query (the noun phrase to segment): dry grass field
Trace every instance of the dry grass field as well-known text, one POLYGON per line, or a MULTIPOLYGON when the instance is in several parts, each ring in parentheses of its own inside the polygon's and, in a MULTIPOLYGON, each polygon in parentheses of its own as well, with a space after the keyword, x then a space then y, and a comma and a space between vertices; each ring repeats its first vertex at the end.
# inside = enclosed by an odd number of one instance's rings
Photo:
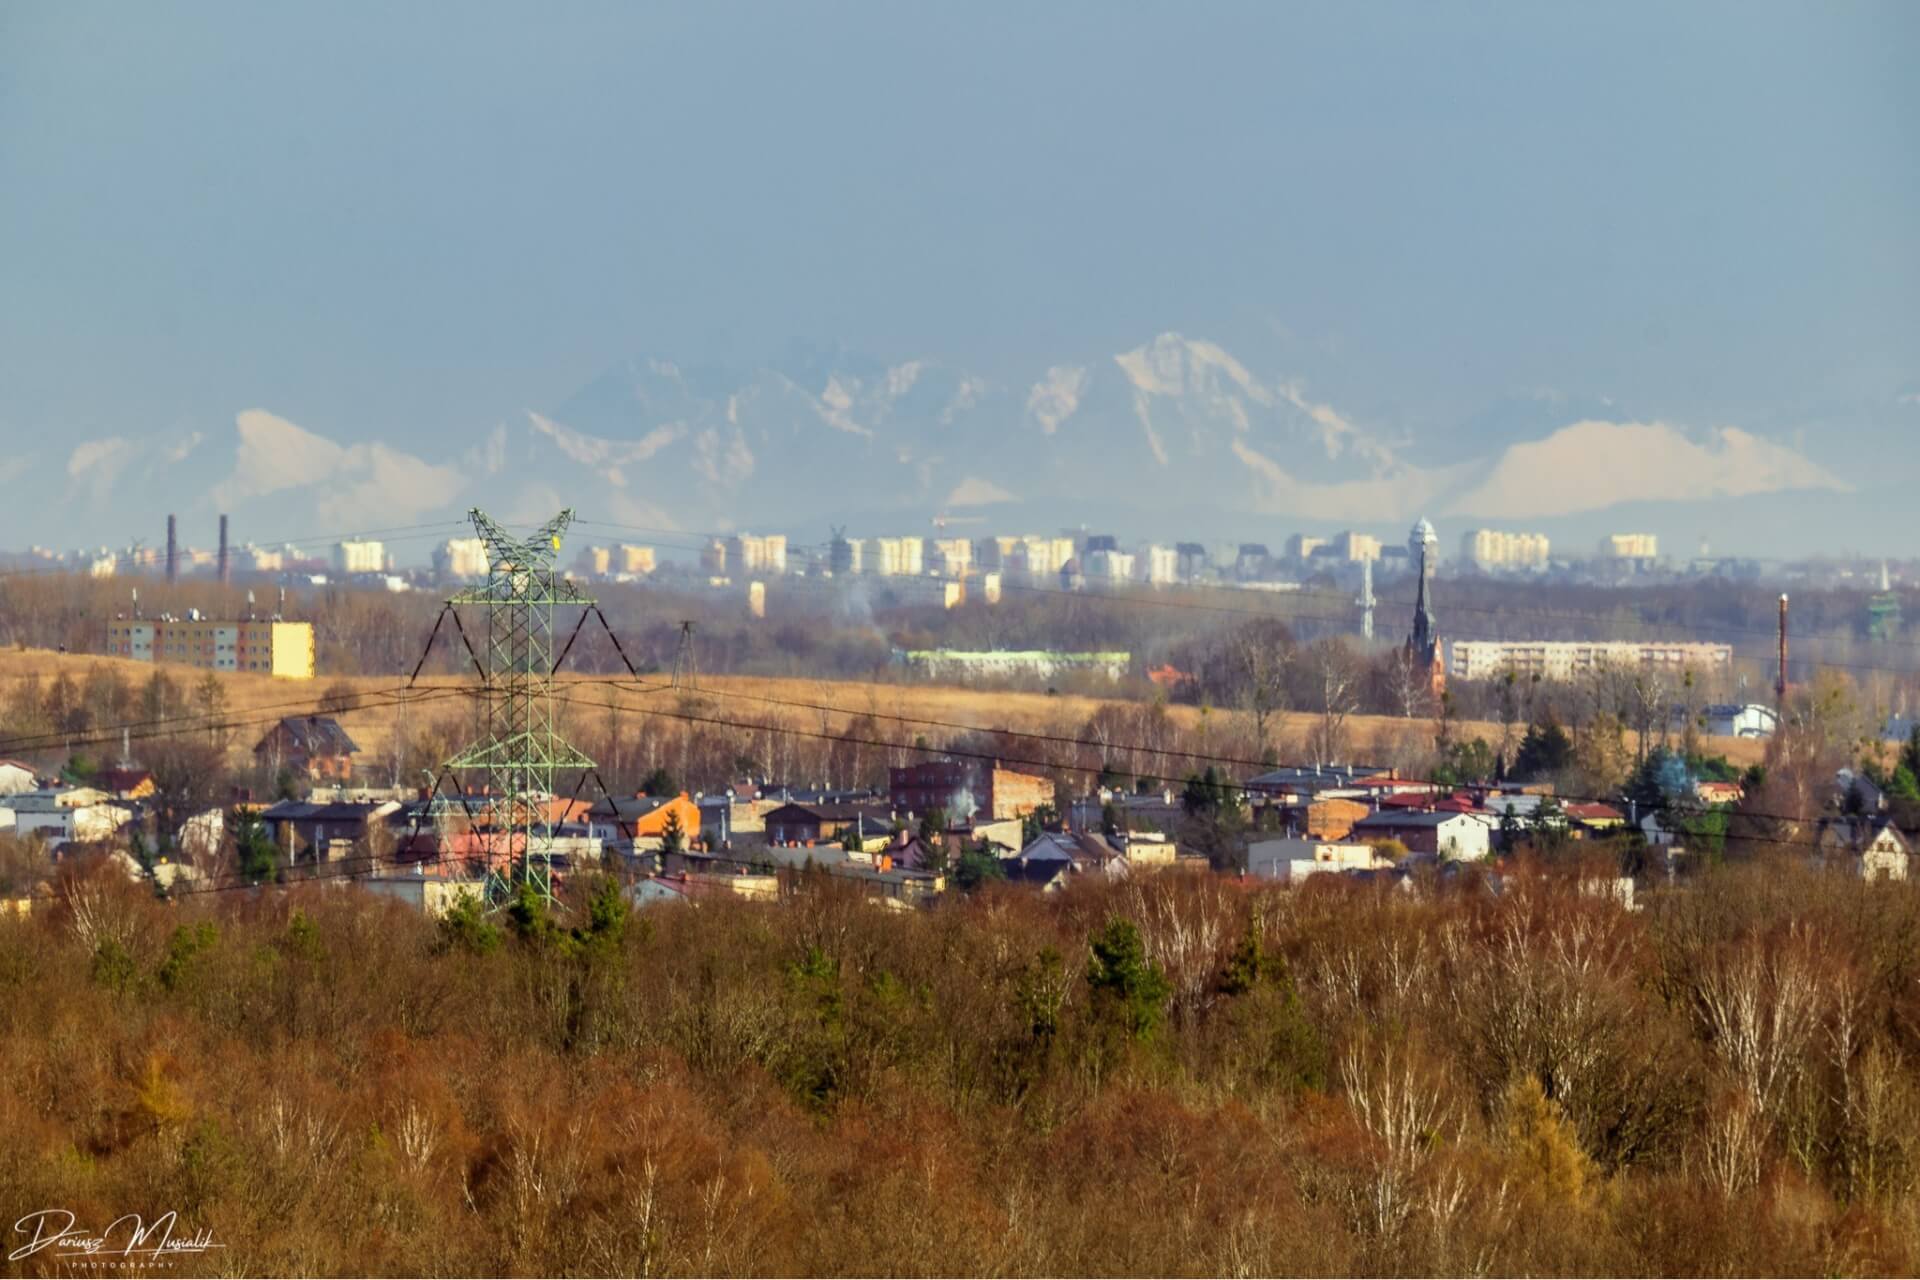
MULTIPOLYGON (((813 733, 838 732, 857 716, 874 716, 884 737, 906 743, 921 735, 936 745, 964 729, 1076 735, 1103 706, 1125 705, 1116 700, 1074 695, 992 691, 931 684, 704 675, 698 680, 704 715, 753 726, 785 726, 813 733)), ((363 697, 402 690, 407 681, 397 676, 290 681, 246 672, 221 674, 228 719, 236 725, 235 751, 242 754, 276 717, 314 711, 324 691, 339 683, 363 697)), ((423 676, 410 704, 387 697, 338 717, 367 753, 379 754, 407 716, 458 721, 467 714, 464 701, 444 691, 472 687, 473 680, 423 676)), ((118 667, 131 682, 144 682, 154 667, 125 659, 35 650, 0 651, 0 697, 22 678, 53 679, 62 671, 77 682, 96 664, 118 667)), ((665 675, 615 683, 602 677, 562 676, 576 707, 614 703, 624 711, 671 710, 680 706, 688 691, 668 689, 665 675)), ((1410 734, 1430 733, 1430 725, 1387 716, 1355 715, 1348 720, 1348 734, 1358 758, 1410 734)), ((1224 736, 1243 731, 1246 717, 1237 711, 1174 705, 1167 712, 1182 728, 1196 729, 1204 713, 1224 736)), ((1763 745, 1752 740, 1709 739, 1709 748, 1741 766, 1760 760, 1763 745)), ((1282 743, 1302 741, 1316 718, 1308 713, 1276 716, 1273 737, 1282 743)), ((1460 733, 1497 742, 1501 729, 1494 723, 1469 721, 1459 724, 1460 733)), ((188 689, 205 676, 198 669, 163 664, 162 668, 188 689)))

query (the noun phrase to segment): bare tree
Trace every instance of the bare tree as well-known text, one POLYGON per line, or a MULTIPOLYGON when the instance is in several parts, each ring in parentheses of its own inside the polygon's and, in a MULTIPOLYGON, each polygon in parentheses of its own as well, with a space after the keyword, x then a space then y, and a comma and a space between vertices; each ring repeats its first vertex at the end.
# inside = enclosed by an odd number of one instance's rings
POLYGON ((1293 655, 1291 648, 1275 642, 1275 638, 1259 629, 1245 628, 1235 633, 1232 639, 1234 659, 1245 682, 1245 699, 1254 734, 1256 751, 1263 760, 1268 758, 1269 745, 1268 726, 1273 716, 1284 709, 1287 669, 1293 655))
POLYGON ((1344 642, 1336 637, 1326 637, 1312 645, 1306 659, 1320 717, 1309 735, 1309 748, 1317 764, 1338 761, 1346 752, 1346 721, 1358 707, 1359 667, 1344 642))

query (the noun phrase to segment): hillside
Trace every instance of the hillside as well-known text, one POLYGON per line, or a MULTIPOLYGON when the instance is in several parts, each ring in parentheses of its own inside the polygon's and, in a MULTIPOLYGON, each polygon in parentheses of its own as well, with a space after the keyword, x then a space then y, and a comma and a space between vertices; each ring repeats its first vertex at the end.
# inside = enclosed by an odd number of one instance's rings
MULTIPOLYGON (((1077 738, 1102 709, 1138 707, 1127 700, 1021 692, 985 691, 945 685, 702 675, 697 692, 702 721, 722 721, 756 730, 771 726, 814 737, 842 733, 856 717, 872 717, 879 737, 909 747, 921 735, 934 747, 967 730, 1077 738)), ((407 684, 400 676, 292 682, 250 673, 222 673, 220 677, 236 762, 274 718, 315 711, 324 691, 340 684, 377 703, 341 713, 339 718, 370 757, 385 754, 397 726, 416 718, 457 723, 466 713, 454 690, 473 688, 473 681, 422 677, 412 696, 420 700, 403 712, 391 696, 407 684)), ((584 716, 608 704, 629 712, 675 712, 691 692, 664 688, 665 677, 650 678, 643 687, 599 677, 562 676, 572 707, 584 716)), ((32 650, 0 652, 0 690, 24 678, 55 679, 62 672, 79 682, 96 663, 119 668, 130 682, 145 681, 153 666, 130 660, 32 650)), ((1346 724, 1354 756, 1372 763, 1388 763, 1409 739, 1431 741, 1432 722, 1377 715, 1353 715, 1346 724)), ((1206 727, 1226 740, 1244 734, 1247 716, 1236 711, 1175 705, 1166 708, 1170 723, 1191 735, 1206 727)), ((1315 715, 1298 712, 1277 716, 1271 738, 1281 745, 1302 743, 1319 720, 1315 715)), ((1762 759, 1762 742, 1710 737, 1707 749, 1743 766, 1762 759)), ((1468 720, 1457 725, 1459 735, 1499 741, 1499 724, 1468 720)), ((204 676, 198 670, 167 665, 162 668, 188 687, 204 676)))

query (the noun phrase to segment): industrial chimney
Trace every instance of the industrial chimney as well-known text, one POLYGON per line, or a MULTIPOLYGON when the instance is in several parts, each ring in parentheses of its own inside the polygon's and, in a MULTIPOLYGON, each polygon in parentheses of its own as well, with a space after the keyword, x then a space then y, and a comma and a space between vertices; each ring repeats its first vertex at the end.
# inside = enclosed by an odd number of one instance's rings
POLYGON ((228 515, 223 513, 219 517, 217 572, 218 582, 224 586, 230 582, 228 526, 228 515))
POLYGON ((1778 670, 1776 684, 1776 713, 1783 721, 1785 714, 1785 701, 1788 684, 1788 595, 1782 592, 1779 599, 1778 646, 1778 670))
POLYGON ((177 559, 178 553, 176 531, 176 517, 170 513, 167 518, 167 531, 165 573, 167 582, 171 585, 177 580, 177 559))

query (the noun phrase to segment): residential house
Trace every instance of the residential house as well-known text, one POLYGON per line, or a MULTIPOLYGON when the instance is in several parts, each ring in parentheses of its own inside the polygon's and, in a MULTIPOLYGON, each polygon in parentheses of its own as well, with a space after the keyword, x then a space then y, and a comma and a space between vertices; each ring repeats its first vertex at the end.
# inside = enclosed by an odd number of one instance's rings
POLYGON ((263 810, 259 816, 273 834, 275 843, 290 864, 339 862, 354 856, 356 845, 368 838, 370 831, 386 831, 385 819, 402 807, 395 801, 341 801, 337 802, 283 801, 263 810))
POLYGON ((334 717, 316 716, 284 717, 254 747, 255 758, 272 774, 284 769, 291 770, 295 775, 326 782, 346 782, 352 777, 352 757, 360 750, 334 717))
POLYGON ((38 786, 37 775, 31 766, 12 760, 0 760, 0 796, 12 795, 35 790, 38 786))
POLYGON ((464 896, 483 902, 485 898, 484 882, 467 878, 462 874, 442 875, 418 873, 368 876, 354 881, 358 887, 373 895, 398 901, 433 919, 444 917, 464 896))
POLYGON ((1474 860, 1485 858, 1490 851, 1490 828, 1484 816, 1472 813, 1439 811, 1408 812, 1385 810, 1357 822, 1351 833, 1351 839, 1362 841, 1391 839, 1400 842, 1411 852, 1430 854, 1447 859, 1474 860))
POLYGON ((1724 781, 1700 780, 1695 783, 1694 790, 1696 798, 1705 805, 1713 807, 1737 804, 1744 797, 1744 789, 1741 783, 1724 781))
POLYGON ((601 846, 631 844, 655 849, 664 838, 671 821, 677 817, 684 843, 692 843, 702 832, 702 809, 684 792, 672 797, 647 796, 602 798, 586 812, 586 835, 601 846))
POLYGON ((1626 826, 1626 815, 1612 805, 1596 802, 1567 803, 1563 810, 1566 820, 1572 827, 1576 834, 1598 836, 1610 835, 1623 830, 1626 826))
POLYGON ((120 767, 101 771, 93 777, 93 783, 100 789, 120 799, 131 800, 143 799, 156 793, 156 785, 150 770, 128 767, 120 767))
POLYGON ((1822 856, 1828 859, 1850 859, 1855 871, 1866 880, 1883 879, 1904 882, 1908 877, 1911 850, 1908 840, 1890 820, 1883 816, 1835 819, 1823 824, 1816 844, 1822 856))
POLYGON ((1778 726, 1778 714, 1773 708, 1757 703, 1741 704, 1712 704, 1690 713, 1685 706, 1674 706, 1671 715, 1673 729, 1684 732, 1691 720, 1695 728, 1709 736, 1762 739, 1772 736, 1778 726))
POLYGON ((894 809, 917 813, 943 808, 952 819, 982 816, 995 821, 1021 818, 1054 800, 1053 782, 1044 777, 1003 768, 997 761, 950 760, 932 761, 890 770, 890 795, 894 809))
POLYGON ((1392 860, 1380 855, 1374 847, 1366 844, 1329 842, 1309 839, 1286 838, 1256 841, 1249 844, 1247 872, 1250 876, 1296 884, 1315 874, 1370 870, 1392 866, 1392 860))
POLYGON ((891 839, 894 827, 894 813, 890 809, 852 804, 814 804, 788 803, 768 812, 763 819, 769 845, 806 846, 840 840, 843 832, 852 831, 864 848, 866 839, 891 839))
POLYGON ((115 802, 104 793, 92 788, 57 788, 13 794, 5 799, 4 810, 12 815, 11 823, 0 822, 0 826, 11 826, 18 837, 36 837, 53 846, 109 840, 132 820, 132 811, 128 806, 115 802))
POLYGON ((1067 877, 1077 874, 1103 875, 1111 879, 1125 878, 1131 872, 1126 851, 1097 832, 1044 832, 1003 865, 1009 879, 1035 884, 1048 891, 1061 887, 1067 877))

